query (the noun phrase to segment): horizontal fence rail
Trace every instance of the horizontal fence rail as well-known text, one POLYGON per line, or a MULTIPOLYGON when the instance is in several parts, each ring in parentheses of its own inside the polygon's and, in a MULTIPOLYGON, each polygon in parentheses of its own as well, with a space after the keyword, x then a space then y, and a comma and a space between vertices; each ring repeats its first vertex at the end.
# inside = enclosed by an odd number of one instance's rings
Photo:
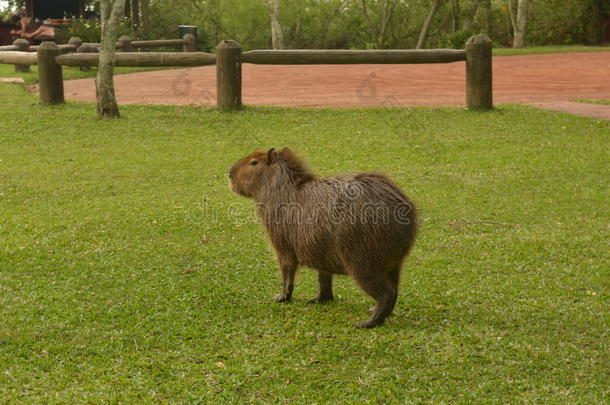
MULTIPOLYGON (((197 66, 212 65, 216 63, 216 55, 200 52, 191 52, 187 53, 177 52, 173 53, 167 52, 151 53, 125 52, 123 53, 117 53, 114 65, 120 67, 162 67, 185 66, 197 66)), ((99 59, 99 54, 95 53, 79 53, 57 56, 56 61, 59 65, 69 66, 97 66, 99 59)))
POLYGON ((0 51, 0 63, 18 65, 37 65, 37 54, 32 52, 12 51, 0 51))
POLYGON ((13 45, 6 45, 4 46, 0 46, 0 51, 17 51, 20 49, 17 46, 13 45))
MULTIPOLYGON (((166 47, 182 47, 184 52, 196 52, 196 37, 192 34, 185 34, 182 39, 172 39, 150 40, 136 40, 132 41, 129 37, 125 36, 119 38, 115 45, 118 51, 128 52, 134 48, 143 48, 166 47)), ((101 43, 84 43, 83 45, 99 48, 101 43)))
MULTIPOLYGON (((74 52, 78 49, 78 45, 64 44, 59 44, 58 47, 60 51, 60 52, 65 53, 74 52)), ((37 52, 39 48, 39 45, 34 45, 36 46, 31 46, 30 45, 29 50, 33 52, 37 52)))
POLYGON ((184 39, 170 39, 168 40, 141 40, 131 41, 130 43, 132 48, 142 48, 163 47, 178 47, 182 46, 186 43, 184 39))
POLYGON ((254 50, 241 53, 241 59, 242 63, 285 65, 312 64, 394 64, 445 63, 466 61, 466 51, 462 50, 438 49, 428 50, 254 50))

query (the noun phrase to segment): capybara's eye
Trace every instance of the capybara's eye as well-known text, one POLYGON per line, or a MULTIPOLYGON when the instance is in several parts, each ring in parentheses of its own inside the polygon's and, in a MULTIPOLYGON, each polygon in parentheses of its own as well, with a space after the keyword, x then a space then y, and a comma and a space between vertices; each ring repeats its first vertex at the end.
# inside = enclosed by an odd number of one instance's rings
POLYGON ((249 164, 253 166, 257 165, 258 163, 258 161, 256 160, 254 160, 249 163, 249 164))

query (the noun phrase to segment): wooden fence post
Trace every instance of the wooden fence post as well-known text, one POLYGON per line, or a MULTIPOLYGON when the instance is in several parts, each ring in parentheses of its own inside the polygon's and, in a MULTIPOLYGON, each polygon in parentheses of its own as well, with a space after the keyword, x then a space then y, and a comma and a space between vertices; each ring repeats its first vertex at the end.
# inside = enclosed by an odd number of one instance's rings
POLYGON ((472 110, 486 110, 493 109, 492 80, 492 44, 490 38, 486 35, 482 34, 478 34, 471 37, 466 44, 466 51, 467 57, 466 64, 467 86, 467 107, 472 110))
POLYGON ((68 44, 75 46, 76 50, 77 49, 82 45, 83 41, 78 37, 71 37, 68 42, 68 44))
POLYGON ((56 43, 52 42, 43 42, 38 48, 37 52, 39 81, 39 94, 41 104, 46 105, 60 104, 64 102, 64 94, 62 66, 56 63, 55 58, 60 55, 60 50, 56 43))
POLYGON ((122 36, 118 38, 118 48, 123 52, 129 52, 131 49, 131 41, 130 37, 126 36, 122 36))
MULTIPOLYGON (((23 52, 27 52, 29 48, 29 43, 26 39, 22 38, 21 38, 14 40, 13 45, 17 47, 19 51, 23 52)), ((15 67, 15 72, 30 72, 30 67, 31 66, 27 65, 16 64, 15 67)))
MULTIPOLYGON (((76 53, 94 53, 96 52, 96 48, 90 44, 84 43, 77 48, 76 53)), ((81 71, 88 71, 90 67, 86 66, 80 66, 79 69, 81 71)))
POLYGON ((189 33, 188 33, 184 35, 183 40, 186 42, 183 46, 183 52, 196 52, 196 39, 194 35, 189 33))
POLYGON ((226 110, 235 110, 240 109, 242 105, 241 88, 242 77, 241 68, 241 46, 237 41, 229 40, 224 40, 217 45, 216 50, 217 86, 217 104, 219 108, 226 110))

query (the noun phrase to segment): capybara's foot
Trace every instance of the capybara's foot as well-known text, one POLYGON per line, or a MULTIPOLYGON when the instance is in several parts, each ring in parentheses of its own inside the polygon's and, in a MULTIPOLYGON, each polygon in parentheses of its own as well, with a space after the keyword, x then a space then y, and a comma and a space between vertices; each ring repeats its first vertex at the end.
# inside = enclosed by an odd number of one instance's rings
MULTIPOLYGON (((368 313, 373 314, 374 314, 375 310, 375 306, 373 306, 368 309, 367 310, 368 313)), ((393 313, 391 313, 387 315, 389 317, 393 315, 393 313)))
POLYGON ((274 297, 274 301, 278 303, 287 303, 291 301, 291 297, 288 296, 284 294, 279 294, 274 297))
POLYGON ((383 319, 378 319, 372 318, 365 321, 358 322, 355 326, 359 328, 373 328, 381 325, 385 322, 384 321, 383 319))
POLYGON ((334 300, 333 296, 332 295, 330 296, 318 296, 307 301, 308 304, 318 304, 328 302, 334 300))

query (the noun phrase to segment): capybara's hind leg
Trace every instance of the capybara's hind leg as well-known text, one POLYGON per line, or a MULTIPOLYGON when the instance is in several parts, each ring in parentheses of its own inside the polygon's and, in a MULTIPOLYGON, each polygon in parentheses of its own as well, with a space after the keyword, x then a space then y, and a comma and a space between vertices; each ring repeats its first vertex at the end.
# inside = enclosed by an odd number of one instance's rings
POLYGON ((351 274, 365 292, 374 298, 376 302, 371 318, 367 320, 359 322, 356 326, 364 328, 372 328, 382 324, 391 311, 396 300, 396 289, 390 283, 382 271, 376 272, 364 271, 354 271, 351 274))
POLYGON ((391 314, 395 306, 398 295, 399 283, 400 279, 401 265, 397 265, 390 268, 387 274, 386 274, 388 279, 394 290, 395 294, 393 295, 393 299, 387 313, 388 317, 391 314))
POLYGON ((328 301, 333 300, 332 283, 332 273, 322 271, 318 271, 319 291, 318 296, 314 298, 309 300, 308 303, 320 303, 328 301))
MULTIPOLYGON (((387 316, 391 315, 397 300, 399 285, 401 267, 399 264, 398 266, 394 266, 390 268, 386 275, 389 282, 394 288, 396 294, 394 294, 393 299, 389 308, 388 307, 388 312, 387 316)), ((374 314, 376 306, 374 306, 368 309, 368 313, 374 314)))

